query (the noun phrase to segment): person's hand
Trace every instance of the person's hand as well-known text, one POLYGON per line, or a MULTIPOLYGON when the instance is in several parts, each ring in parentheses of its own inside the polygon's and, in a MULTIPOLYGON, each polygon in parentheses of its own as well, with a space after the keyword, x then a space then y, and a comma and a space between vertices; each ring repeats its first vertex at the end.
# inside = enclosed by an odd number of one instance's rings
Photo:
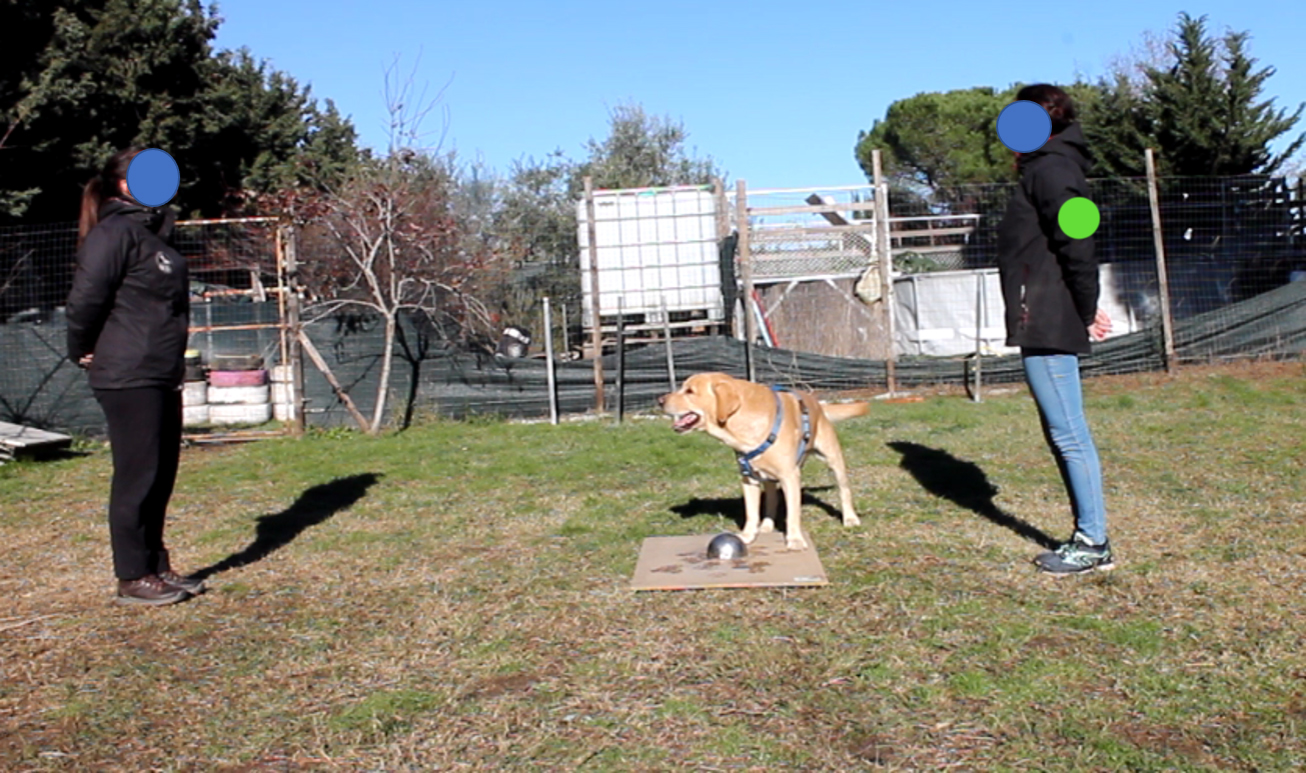
POLYGON ((89 368, 93 360, 93 353, 85 355, 79 359, 77 363, 79 367, 85 369, 89 368))
POLYGON ((1111 318, 1103 309, 1097 308, 1093 322, 1087 329, 1090 339, 1099 341, 1104 339, 1113 327, 1111 318))

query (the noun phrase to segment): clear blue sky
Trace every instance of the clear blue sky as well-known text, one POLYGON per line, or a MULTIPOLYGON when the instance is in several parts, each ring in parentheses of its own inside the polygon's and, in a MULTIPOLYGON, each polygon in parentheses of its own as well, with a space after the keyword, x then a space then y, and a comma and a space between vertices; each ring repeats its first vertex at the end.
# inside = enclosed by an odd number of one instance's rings
POLYGON ((586 140, 606 137, 611 108, 628 102, 684 123, 693 155, 712 157, 731 179, 746 179, 751 188, 847 185, 865 181, 852 155, 859 129, 869 129, 893 101, 919 93, 980 86, 1005 87, 1017 81, 1069 82, 1077 72, 1093 78, 1106 71, 1113 58, 1140 47, 1145 33, 1170 33, 1181 11, 1207 16, 1210 32, 1249 31, 1252 56, 1278 70, 1265 93, 1291 112, 1306 100, 1306 3, 1289 0, 1214 0, 1199 6, 1152 0, 1088 2, 957 2, 953 0, 831 3, 720 0, 607 2, 560 0, 531 2, 382 0, 219 0, 219 48, 243 47, 311 86, 317 99, 331 98, 356 124, 364 144, 384 149, 387 143, 383 72, 395 60, 433 95, 446 85, 440 107, 423 126, 437 132, 448 119, 444 147, 505 174, 514 161, 562 149, 570 158, 583 159, 586 140))

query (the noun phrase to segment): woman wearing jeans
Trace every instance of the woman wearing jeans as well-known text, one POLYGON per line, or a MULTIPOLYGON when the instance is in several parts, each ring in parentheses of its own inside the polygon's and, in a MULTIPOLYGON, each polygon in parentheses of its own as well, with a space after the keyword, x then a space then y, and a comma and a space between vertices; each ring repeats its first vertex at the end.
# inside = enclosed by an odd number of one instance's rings
POLYGON ((1099 277, 1092 238, 1072 239, 1057 224, 1060 207, 1072 198, 1090 196, 1085 174, 1092 162, 1072 101, 1062 89, 1043 83, 1021 89, 1016 98, 1042 104, 1052 119, 1051 137, 1039 150, 1016 155, 1020 181, 1001 223, 998 237, 999 269, 1005 308, 1008 346, 1020 346, 1027 383, 1036 402, 1046 440, 1054 456, 1069 495, 1075 526, 1071 539, 1056 550, 1040 554, 1034 562, 1045 573, 1067 575, 1114 568, 1108 539, 1100 460, 1084 415, 1078 356, 1091 352, 1091 340, 1102 340, 1111 329, 1111 319, 1098 307, 1099 277))

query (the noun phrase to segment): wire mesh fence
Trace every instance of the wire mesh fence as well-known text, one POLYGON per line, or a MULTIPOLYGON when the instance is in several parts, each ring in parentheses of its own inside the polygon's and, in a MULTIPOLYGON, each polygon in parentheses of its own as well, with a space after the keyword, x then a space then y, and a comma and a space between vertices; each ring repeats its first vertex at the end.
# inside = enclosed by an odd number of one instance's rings
MULTIPOLYGON (((1252 307, 1238 306, 1306 277, 1306 243, 1303 239, 1303 182, 1263 176, 1225 178, 1162 177, 1156 181, 1156 208, 1151 205, 1148 178, 1090 180, 1091 194, 1102 220, 1093 238, 1101 270, 1101 306, 1113 318, 1112 338, 1134 335, 1160 342, 1164 323, 1180 332, 1172 358, 1178 363, 1254 355, 1285 355, 1300 352, 1293 341, 1300 323, 1293 314, 1280 312, 1264 322, 1275 333, 1249 333, 1246 341, 1194 331, 1243 326, 1252 307)), ((911 191, 891 190, 890 204, 895 220, 925 212, 974 217, 975 228, 946 260, 908 251, 894 250, 897 292, 897 351, 900 356, 1012 355, 1016 350, 1002 345, 1001 297, 996 278, 998 227, 1015 184, 958 187, 934 192, 927 198, 911 191)), ((1108 364, 1100 373, 1127 372, 1135 365, 1123 362, 1116 371, 1108 364)))
MULTIPOLYGON (((0 230, 0 314, 0 413, 0 420, 40 427, 86 430, 102 429, 103 418, 81 371, 67 359, 65 307, 76 265, 77 227, 73 223, 31 227, 10 227, 0 230)), ((284 311, 285 284, 278 257, 278 220, 267 217, 177 222, 172 243, 187 259, 190 278, 191 334, 188 346, 188 380, 204 381, 206 369, 224 357, 240 357, 266 371, 287 362, 287 328, 284 311)), ((270 386, 266 402, 218 410, 233 415, 229 424, 259 424, 274 417, 290 419, 290 395, 281 400, 286 407, 277 411, 270 386)), ((206 390, 186 390, 187 426, 212 426, 206 390), (191 393, 206 396, 196 403, 191 393)))
MULTIPOLYGON (((1017 353, 1004 345, 1003 306, 996 273, 996 232, 1013 187, 989 184, 937 191, 928 196, 896 188, 888 191, 889 228, 876 230, 874 186, 747 192, 742 222, 735 193, 715 191, 710 238, 704 211, 689 212, 698 223, 690 241, 703 275, 689 284, 696 293, 715 282, 724 335, 695 340, 669 335, 666 347, 645 338, 632 349, 627 373, 611 352, 602 358, 606 411, 614 404, 613 386, 622 378, 626 409, 648 408, 673 379, 703 369, 721 370, 786 384, 830 390, 884 388, 895 378, 900 385, 968 382, 979 365, 989 383, 1020 379, 1017 353), (893 278, 886 308, 876 264, 886 246, 892 258, 893 278), (746 300, 740 238, 748 238, 755 294, 746 300), (753 315, 758 335, 750 348, 741 342, 745 308, 753 315), (893 310, 890 324, 876 307, 893 310)), ((1158 179, 1154 212, 1147 179, 1093 180, 1090 185, 1103 219, 1093 240, 1102 270, 1102 305, 1113 318, 1114 332, 1083 364, 1086 375, 1102 375, 1248 356, 1293 357, 1306 350, 1306 184, 1268 177, 1158 179)), ((76 227, 66 224, 0 228, 0 420, 50 428, 97 430, 104 421, 80 371, 67 360, 62 310, 75 266, 76 227)), ((291 362, 284 304, 290 290, 279 276, 279 222, 259 219, 178 223, 176 240, 192 268, 192 346, 208 361, 222 355, 255 355, 270 367, 291 362)), ((589 362, 544 362, 539 341, 525 359, 460 348, 446 337, 399 361, 391 398, 395 413, 542 415, 549 410, 548 367, 566 412, 593 409, 596 389, 589 362)), ((384 340, 366 318, 337 316, 303 327, 362 411, 368 411, 384 340)), ((648 295, 649 276, 670 287, 684 280, 652 258, 638 268, 624 267, 631 286, 617 288, 652 307, 644 321, 656 330, 664 294, 648 295)), ((333 387, 311 366, 303 369, 310 424, 349 422, 333 387)), ((655 258, 683 236, 653 230, 640 248, 655 258)), ((568 342, 554 338, 555 354, 568 342)))

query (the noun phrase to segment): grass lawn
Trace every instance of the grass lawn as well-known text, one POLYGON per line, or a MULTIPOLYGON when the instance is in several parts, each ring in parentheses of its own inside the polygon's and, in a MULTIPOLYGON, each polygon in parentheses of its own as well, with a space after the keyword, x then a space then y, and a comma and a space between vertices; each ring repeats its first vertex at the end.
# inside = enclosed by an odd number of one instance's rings
POLYGON ((1043 541, 1067 537, 1072 521, 1028 393, 1016 388, 976 404, 956 395, 873 407, 871 415, 839 425, 863 526, 841 528, 832 476, 818 460, 807 464, 806 524, 832 582, 824 588, 632 593, 627 586, 644 537, 715 533, 743 517, 733 453, 704 435, 676 436, 665 418, 544 424, 436 422, 375 439, 342 432, 185 452, 168 527, 175 563, 208 576, 210 593, 174 608, 138 609, 114 605, 105 506, 111 464, 103 446, 77 458, 0 467, 0 769, 89 771, 518 770, 1299 770, 1306 766, 1306 375, 1302 363, 1245 364, 1088 382, 1088 414, 1103 458, 1116 571, 1062 580, 1038 575, 1029 563, 1043 541))

